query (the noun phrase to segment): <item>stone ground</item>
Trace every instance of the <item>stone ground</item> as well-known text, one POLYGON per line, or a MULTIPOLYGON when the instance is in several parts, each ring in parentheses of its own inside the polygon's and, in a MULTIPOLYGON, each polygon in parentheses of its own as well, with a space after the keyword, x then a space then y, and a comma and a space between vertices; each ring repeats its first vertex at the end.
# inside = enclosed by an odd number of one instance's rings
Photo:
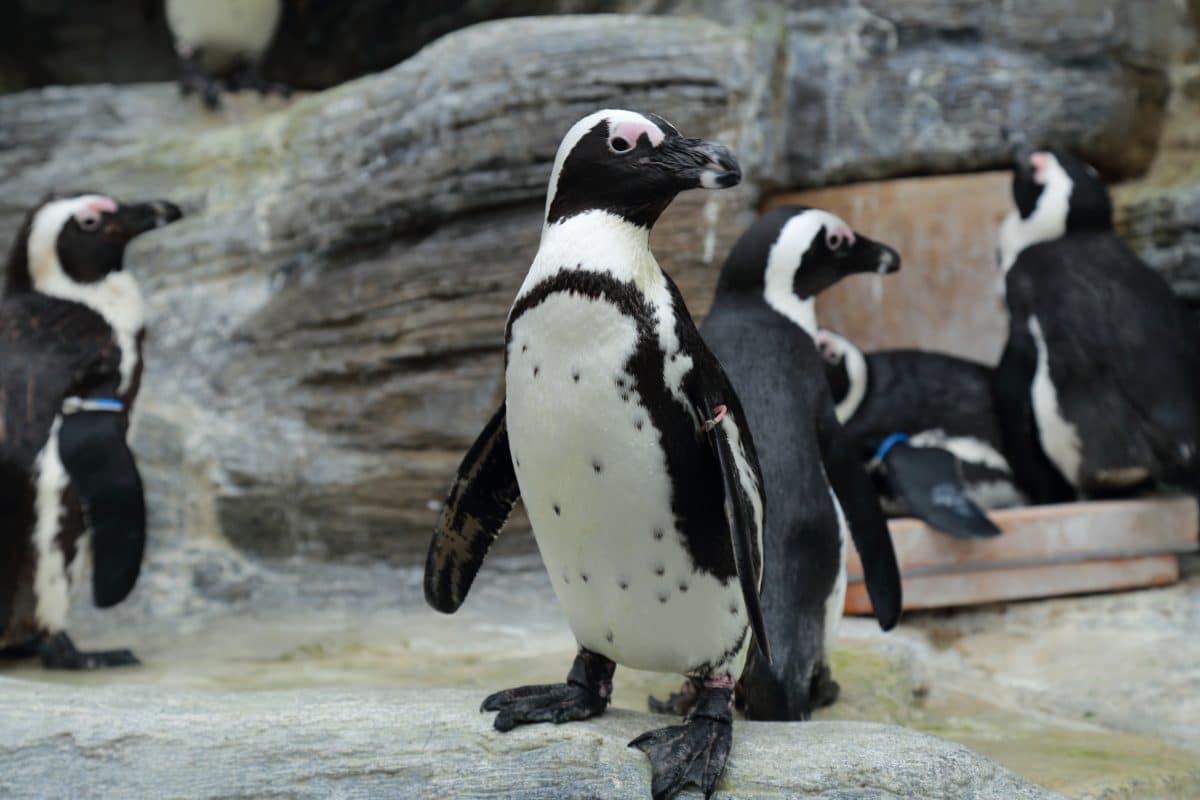
MULTIPOLYGON (((843 699, 817 719, 895 723, 966 745, 1037 784, 1076 798, 1200 797, 1200 572, 1194 568, 1182 584, 1164 589, 1016 604, 967 611, 909 614, 896 632, 884 635, 870 620, 847 619, 834 665, 843 699)), ((509 553, 490 560, 460 614, 439 616, 423 605, 418 571, 295 564, 267 570, 218 548, 193 548, 152 563, 131 602, 103 614, 79 604, 73 629, 81 647, 132 646, 145 663, 141 668, 82 675, 45 672, 28 663, 0 663, 0 678, 28 682, 30 711, 55 701, 68 708, 79 687, 93 686, 185 697, 210 696, 214 703, 236 703, 236 692, 262 712, 261 690, 314 690, 313 702, 327 702, 329 690, 461 688, 472 704, 490 691, 519 683, 562 680, 574 646, 535 556, 509 553)), ((619 669, 614 702, 618 708, 643 710, 647 693, 665 694, 677 684, 673 677, 619 669)), ((2 695, 10 713, 21 711, 21 695, 6 681, 2 695)))

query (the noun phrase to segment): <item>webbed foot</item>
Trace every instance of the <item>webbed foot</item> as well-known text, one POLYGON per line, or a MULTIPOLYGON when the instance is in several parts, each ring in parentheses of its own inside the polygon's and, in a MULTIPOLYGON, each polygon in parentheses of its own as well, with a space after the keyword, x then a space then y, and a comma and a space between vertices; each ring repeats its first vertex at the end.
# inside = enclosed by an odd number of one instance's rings
POLYGON ((649 759, 652 769, 652 793, 654 800, 667 800, 690 784, 698 785, 705 797, 711 797, 724 770, 732 741, 732 713, 733 679, 724 677, 705 680, 692 710, 684 724, 648 732, 634 739, 629 745, 643 751, 649 759))
POLYGON ((526 686, 505 690, 492 694, 484 700, 480 711, 498 711, 493 727, 505 733, 519 725, 540 722, 552 722, 556 724, 586 719, 603 713, 612 696, 612 676, 615 670, 615 663, 599 654, 581 648, 565 683, 526 686))
POLYGON ((115 667, 140 665, 140 661, 128 650, 99 651, 87 652, 78 650, 66 632, 59 632, 43 639, 39 648, 42 665, 47 669, 76 670, 88 670, 115 667))
POLYGON ((840 685, 833 679, 830 667, 826 664, 821 664, 813 676, 810 686, 810 696, 812 708, 821 708, 834 704, 838 698, 840 693, 840 685))

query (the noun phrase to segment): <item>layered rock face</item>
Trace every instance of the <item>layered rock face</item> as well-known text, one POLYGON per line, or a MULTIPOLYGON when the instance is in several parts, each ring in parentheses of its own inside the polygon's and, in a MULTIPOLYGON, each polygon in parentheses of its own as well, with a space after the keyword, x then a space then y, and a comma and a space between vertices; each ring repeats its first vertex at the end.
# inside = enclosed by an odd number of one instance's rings
POLYGON ((723 256, 767 192, 789 188, 920 173, 992 168, 1005 162, 1004 128, 1017 126, 1033 139, 1073 147, 1117 177, 1147 168, 1167 103, 1166 52, 1177 21, 1169 1, 1054 0, 1018 14, 958 0, 714 4, 699 1, 622 4, 656 16, 545 17, 491 22, 452 33, 384 72, 287 103, 238 95, 212 116, 165 84, 53 88, 0 96, 0 244, 6 247, 25 208, 47 191, 92 187, 122 196, 169 196, 187 208, 187 220, 136 242, 127 261, 148 295, 150 336, 135 446, 148 481, 154 534, 159 542, 217 535, 256 555, 418 560, 436 509, 459 458, 500 397, 503 319, 538 243, 545 185, 559 138, 574 120, 599 107, 628 107, 661 112, 686 133, 721 140, 737 151, 748 179, 735 191, 682 195, 652 236, 656 253, 698 315, 705 310, 723 256))

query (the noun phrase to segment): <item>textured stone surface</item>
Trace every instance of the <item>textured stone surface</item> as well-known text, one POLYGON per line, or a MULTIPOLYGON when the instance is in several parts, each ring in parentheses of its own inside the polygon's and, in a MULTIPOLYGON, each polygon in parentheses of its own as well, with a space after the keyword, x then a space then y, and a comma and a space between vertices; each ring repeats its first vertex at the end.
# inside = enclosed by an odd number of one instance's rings
POLYGON ((737 191, 686 194, 668 211, 652 238, 656 251, 697 314, 705 310, 721 259, 767 189, 932 169, 980 168, 999 159, 998 124, 1007 123, 1086 149, 1117 142, 1123 171, 1142 164, 1140 139, 1155 127, 1154 113, 1132 114, 1130 86, 1157 81, 1158 0, 1132 21, 1125 1, 1096 14, 1088 0, 1056 1, 1044 15, 998 15, 948 0, 904 4, 899 11, 872 3, 720 4, 696 1, 623 4, 630 10, 675 16, 530 18, 483 24, 447 36, 391 70, 288 103, 236 95, 220 114, 208 115, 165 84, 58 88, 0 97, 0 246, 5 247, 24 209, 50 189, 98 188, 122 196, 167 195, 187 208, 189 219, 134 244, 128 261, 147 291, 150 316, 147 376, 134 440, 149 481, 153 530, 172 539, 223 534, 248 551, 273 556, 416 558, 455 463, 499 397, 502 321, 536 246, 545 184, 558 140, 571 122, 599 106, 655 109, 689 133, 723 140, 739 154, 748 179, 737 191), (1061 48, 1046 40, 1045 20, 1070 8, 1090 12, 1072 17, 1061 48), (907 80, 932 99, 913 103, 907 80))
MULTIPOLYGON (((597 720, 563 726, 535 725, 502 736, 491 729, 490 715, 479 715, 476 694, 459 691, 389 690, 215 693, 117 688, 81 690, 0 680, 0 793, 9 798, 86 795, 95 798, 268 796, 287 797, 503 797, 528 798, 649 797, 649 769, 643 755, 626 744, 641 732, 668 724, 670 719, 616 710, 597 720)), ((1027 800, 1055 797, 964 747, 898 727, 867 723, 813 723, 803 724, 736 723, 732 755, 718 797, 761 798, 895 798, 1027 800)))

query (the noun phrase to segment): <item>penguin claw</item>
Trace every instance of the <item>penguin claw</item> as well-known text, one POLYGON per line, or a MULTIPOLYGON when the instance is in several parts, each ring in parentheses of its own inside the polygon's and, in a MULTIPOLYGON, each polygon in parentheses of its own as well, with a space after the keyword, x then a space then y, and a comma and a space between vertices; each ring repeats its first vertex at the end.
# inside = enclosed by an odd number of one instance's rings
POLYGON ((550 722, 557 724, 587 719, 603 713, 608 700, 582 686, 571 683, 534 685, 505 690, 492 694, 483 701, 480 712, 499 711, 494 721, 494 726, 498 731, 506 732, 520 725, 541 722, 550 722))
POLYGON ((652 769, 652 795, 655 800, 667 800, 690 784, 698 785, 706 798, 711 797, 723 772, 732 742, 732 725, 729 719, 719 720, 702 717, 694 717, 684 724, 648 732, 630 742, 629 746, 642 750, 650 761, 652 769))

